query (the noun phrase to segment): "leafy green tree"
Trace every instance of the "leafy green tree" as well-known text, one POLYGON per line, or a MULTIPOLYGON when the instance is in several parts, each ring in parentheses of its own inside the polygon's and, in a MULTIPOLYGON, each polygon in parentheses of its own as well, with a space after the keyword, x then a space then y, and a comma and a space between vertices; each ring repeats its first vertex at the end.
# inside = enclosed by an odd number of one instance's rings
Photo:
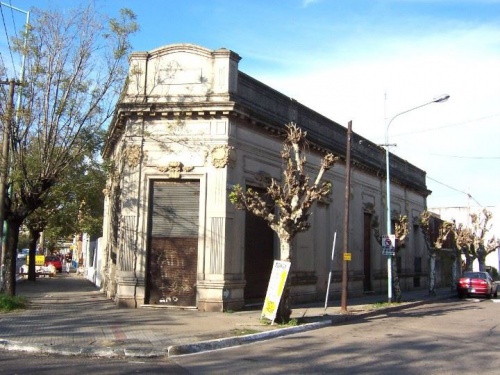
MULTIPOLYGON (((106 175, 102 165, 93 160, 93 158, 85 157, 79 164, 70 169, 63 180, 51 189, 43 205, 34 211, 24 222, 30 234, 30 252, 35 253, 36 245, 42 231, 44 235, 44 241, 51 250, 59 240, 72 237, 77 234, 86 233, 93 237, 102 235, 102 216, 104 200, 103 190, 105 186, 106 175)), ((28 280, 35 280, 35 265, 30 262, 28 272, 28 280)))
MULTIPOLYGON (((310 180, 305 171, 306 158, 302 156, 302 150, 307 146, 306 137, 307 133, 300 129, 295 123, 291 123, 286 126, 287 131, 281 154, 283 162, 283 181, 281 185, 273 178, 268 186, 266 196, 262 196, 257 192, 251 189, 244 190, 239 184, 235 186, 229 196, 231 202, 239 209, 246 210, 255 215, 264 219, 278 236, 280 240, 280 260, 291 262, 292 258, 292 241, 299 232, 307 231, 310 227, 308 220, 313 203, 327 196, 330 192, 332 185, 328 182, 321 182, 324 172, 331 168, 337 159, 333 154, 327 154, 322 160, 320 169, 314 183, 310 184, 310 180)), ((290 288, 291 290, 290 276, 286 281, 277 314, 277 321, 284 322, 289 321, 291 315, 290 288)))
POLYGON ((44 204, 54 187, 61 183, 68 175, 69 170, 80 163, 82 159, 95 145, 95 134, 105 126, 113 114, 116 100, 125 81, 127 73, 127 57, 131 47, 129 40, 130 35, 138 30, 134 13, 126 9, 121 10, 119 19, 110 19, 98 13, 92 6, 76 8, 65 13, 55 10, 34 10, 28 34, 13 42, 18 50, 26 55, 26 82, 23 82, 21 108, 10 124, 3 123, 10 127, 11 141, 11 150, 9 182, 12 192, 4 203, 7 228, 5 262, 7 273, 4 278, 3 288, 7 294, 15 295, 15 261, 19 230, 25 219, 44 204), (25 36, 27 41, 27 48, 23 47, 25 36))

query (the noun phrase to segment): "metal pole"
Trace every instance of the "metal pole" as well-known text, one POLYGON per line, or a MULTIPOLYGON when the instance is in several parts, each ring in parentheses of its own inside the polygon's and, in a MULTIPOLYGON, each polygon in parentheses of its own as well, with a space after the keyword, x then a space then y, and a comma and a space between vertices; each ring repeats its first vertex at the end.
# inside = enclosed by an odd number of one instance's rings
POLYGON ((24 38, 22 58, 21 66, 21 70, 19 79, 21 83, 21 87, 18 91, 18 94, 16 104, 16 108, 17 110, 15 115, 17 120, 18 113, 20 108, 22 95, 22 84, 24 84, 25 68, 26 53, 28 40, 27 40, 29 29, 30 12, 21 9, 6 3, 0 1, 0 5, 7 7, 13 10, 17 11, 26 15, 25 33, 24 38))
POLYGON ((331 260, 330 264, 328 280, 326 293, 325 300, 324 314, 326 314, 326 312, 328 301, 330 287, 332 271, 333 271, 334 251, 335 250, 336 238, 337 232, 334 233, 334 238, 332 248, 331 260))
MULTIPOLYGON (((398 116, 423 107, 433 103, 437 103, 444 102, 448 100, 450 96, 448 95, 444 95, 429 102, 399 113, 392 118, 387 125, 385 135, 385 144, 384 144, 386 151, 386 206, 387 224, 386 228, 388 236, 392 235, 391 214, 391 204, 390 181, 390 169, 389 152, 389 148, 392 144, 389 144, 389 128, 391 124, 398 116)), ((392 302, 392 255, 388 255, 387 261, 388 287, 388 303, 392 302)))
MULTIPOLYGON (((392 233, 391 222, 391 202, 390 195, 391 197, 390 188, 390 172, 389 155, 388 132, 386 132, 386 140, 385 138, 386 144, 386 194, 387 210, 386 214, 387 218, 386 231, 389 237, 392 233)), ((392 255, 389 254, 387 258, 387 263, 388 285, 388 302, 391 303, 392 301, 392 255)))
MULTIPOLYGON (((1 198, 0 203, 0 225, 1 229, 0 244, 1 251, 0 264, 0 289, 4 288, 5 263, 6 239, 8 228, 5 222, 5 211, 4 202, 7 196, 12 193, 4 191, 6 186, 9 164, 8 156, 9 152, 10 130, 10 123, 12 119, 12 114, 10 112, 9 123, 9 128, 6 132, 4 128, 4 138, 2 144, 2 157, 7 158, 3 160, 2 169, 2 176, 0 181, 0 187, 2 190, 0 193, 1 198)), ((13 84, 19 84, 20 87, 17 98, 15 118, 17 123, 20 110, 22 97, 22 86, 24 82, 26 60, 27 40, 29 29, 30 12, 26 11, 3 2, 0 2, 0 6, 5 6, 26 15, 26 19, 24 40, 22 58, 20 77, 20 82, 16 83, 12 80, 13 84)), ((12 85, 9 100, 11 101, 10 110, 12 113, 13 104, 14 87, 12 85)), ((6 82, 0 82, 0 84, 6 84, 6 82)))
POLYGON ((342 276, 342 288, 341 303, 340 314, 347 314, 347 294, 348 274, 347 270, 348 266, 348 262, 345 258, 345 254, 348 253, 349 235, 349 214, 350 192, 351 163, 351 149, 352 127, 352 121, 349 121, 348 125, 347 134, 346 163, 346 172, 345 195, 344 227, 343 240, 343 255, 344 253, 342 276))
MULTIPOLYGON (((16 84, 15 80, 12 79, 8 81, 0 81, 0 84, 9 84, 9 92, 6 115, 3 121, 3 128, 2 151, 1 159, 0 182, 0 235, 1 240, 0 244, 4 243, 6 232, 4 228, 5 212, 6 210, 5 203, 7 195, 7 187, 9 164, 9 153, 10 131, 12 119, 13 106, 14 88, 16 84)), ((6 253, 7 249, 6 246, 2 246, 1 258, 0 287, 3 291, 5 279, 5 267, 6 253)), ((15 258, 10 260, 15 262, 15 258)))

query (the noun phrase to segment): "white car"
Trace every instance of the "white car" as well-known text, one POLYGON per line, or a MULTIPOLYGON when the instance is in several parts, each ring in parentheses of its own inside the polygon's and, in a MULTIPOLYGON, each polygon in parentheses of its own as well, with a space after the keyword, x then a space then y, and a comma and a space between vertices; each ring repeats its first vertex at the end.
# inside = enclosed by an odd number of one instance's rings
POLYGON ((17 258, 20 259, 26 259, 26 258, 29 254, 29 249, 23 249, 18 253, 17 258))

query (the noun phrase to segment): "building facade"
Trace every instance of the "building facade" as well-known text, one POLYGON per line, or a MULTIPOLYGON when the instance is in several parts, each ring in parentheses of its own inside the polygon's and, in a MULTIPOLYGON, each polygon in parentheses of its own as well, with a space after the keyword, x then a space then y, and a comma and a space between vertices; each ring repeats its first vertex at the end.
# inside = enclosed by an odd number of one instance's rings
MULTIPOLYGON (((332 184, 331 197, 313 206, 310 230, 300 234, 294 239, 291 273, 294 302, 325 299, 335 233, 337 237, 329 297, 334 298, 340 294, 342 266, 341 252, 346 173, 347 129, 238 70, 240 55, 226 49, 211 50, 192 44, 176 44, 130 55, 129 79, 118 104, 103 155, 113 168, 107 185, 104 223, 102 288, 120 305, 134 307, 145 304, 192 307, 208 311, 242 308, 246 304, 263 302, 274 258, 279 260, 279 244, 276 236, 263 220, 235 208, 227 198, 234 184, 264 191, 271 178, 282 180, 281 150, 286 123, 294 122, 308 133, 309 149, 305 155, 311 176, 317 173, 319 161, 327 151, 342 157, 323 178, 332 184)), ((381 233, 385 232, 385 150, 355 133, 351 148, 350 220, 348 246, 353 259, 348 264, 349 293, 377 292, 384 293, 387 289, 387 261, 373 235, 372 226, 380 223, 381 233)), ((391 154, 391 207, 393 221, 405 214, 410 220, 410 233, 406 246, 397 259, 402 290, 425 287, 427 283, 427 254, 418 225, 419 214, 426 208, 427 191, 424 171, 391 154)))

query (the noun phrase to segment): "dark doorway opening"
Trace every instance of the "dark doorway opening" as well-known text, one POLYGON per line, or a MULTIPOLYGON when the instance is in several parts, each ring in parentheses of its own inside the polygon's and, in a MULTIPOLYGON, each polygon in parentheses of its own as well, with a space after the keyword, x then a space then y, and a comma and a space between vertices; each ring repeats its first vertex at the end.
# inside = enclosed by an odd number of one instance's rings
MULTIPOLYGON (((245 304, 258 303, 263 303, 267 290, 267 288, 272 270, 274 259, 274 231, 270 228, 265 220, 246 211, 245 224, 245 263, 244 271, 246 283, 244 291, 245 304)), ((263 194, 265 192, 263 189, 251 188, 263 194)))

